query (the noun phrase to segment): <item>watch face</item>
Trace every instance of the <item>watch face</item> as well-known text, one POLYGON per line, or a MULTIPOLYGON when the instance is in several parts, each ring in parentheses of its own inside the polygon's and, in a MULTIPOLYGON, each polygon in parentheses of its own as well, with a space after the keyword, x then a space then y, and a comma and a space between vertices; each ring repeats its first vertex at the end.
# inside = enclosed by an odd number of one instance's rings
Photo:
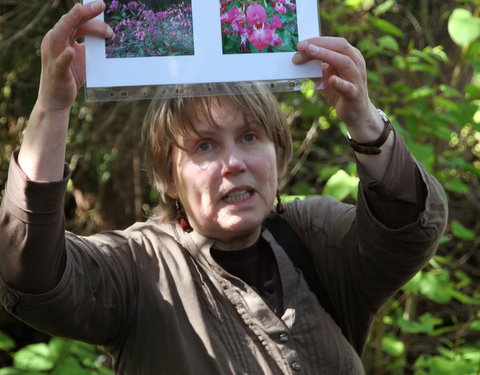
POLYGON ((381 110, 382 109, 377 109, 377 112, 380 116, 384 122, 387 122, 391 123, 390 119, 389 118, 386 114, 386 113, 381 110))

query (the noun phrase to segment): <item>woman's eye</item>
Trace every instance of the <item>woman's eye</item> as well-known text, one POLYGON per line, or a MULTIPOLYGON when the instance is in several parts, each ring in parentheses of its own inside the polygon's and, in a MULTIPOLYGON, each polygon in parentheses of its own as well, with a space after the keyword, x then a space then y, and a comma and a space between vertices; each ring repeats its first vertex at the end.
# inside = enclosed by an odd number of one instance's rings
POLYGON ((256 138, 257 138, 255 134, 248 134, 244 136, 244 140, 248 143, 250 143, 256 140, 256 138))
POLYGON ((201 143, 198 147, 198 150, 202 152, 205 152, 210 150, 212 146, 211 143, 207 142, 205 142, 201 143))

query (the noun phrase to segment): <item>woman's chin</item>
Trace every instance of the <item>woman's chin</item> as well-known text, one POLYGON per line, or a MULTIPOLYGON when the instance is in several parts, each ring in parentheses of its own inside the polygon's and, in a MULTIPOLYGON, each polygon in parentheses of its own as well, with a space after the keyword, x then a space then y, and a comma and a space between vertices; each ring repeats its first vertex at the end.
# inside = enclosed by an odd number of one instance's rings
POLYGON ((222 241, 226 241, 244 237, 260 236, 262 220, 260 220, 258 216, 255 218, 249 218, 234 216, 229 217, 223 217, 221 221, 220 219, 215 226, 204 231, 207 233, 202 233, 202 230, 199 230, 200 233, 212 238, 222 241))
POLYGON ((234 231, 245 232, 252 231, 256 230, 261 227, 262 223, 264 219, 268 214, 268 213, 263 214, 258 212, 244 212, 240 214, 229 215, 225 215, 218 223, 219 226, 226 231, 234 231))
POLYGON ((202 221, 196 223, 195 228, 199 233, 207 237, 222 240, 229 238, 236 238, 245 236, 249 237, 253 235, 260 235, 262 223, 265 217, 267 217, 270 211, 257 205, 257 207, 241 210, 222 209, 212 215, 206 215, 202 221))

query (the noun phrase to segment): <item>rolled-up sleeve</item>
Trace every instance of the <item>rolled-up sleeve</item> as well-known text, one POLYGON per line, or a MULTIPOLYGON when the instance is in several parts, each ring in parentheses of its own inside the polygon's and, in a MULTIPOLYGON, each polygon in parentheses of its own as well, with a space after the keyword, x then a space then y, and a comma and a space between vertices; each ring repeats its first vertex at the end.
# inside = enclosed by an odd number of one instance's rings
POLYGON ((26 292, 42 292, 51 288, 59 281, 65 267, 64 236, 64 196, 69 176, 68 169, 65 168, 64 179, 56 182, 36 182, 29 180, 18 165, 15 152, 10 162, 8 178, 0 209, 0 259, 0 273, 4 281, 13 287, 26 292))
POLYGON ((394 133, 395 135, 391 158, 385 174, 381 180, 377 180, 372 177, 360 162, 357 161, 357 169, 360 180, 360 185, 364 195, 369 205, 370 210, 376 218, 389 228, 399 228, 417 220, 419 215, 424 209, 427 192, 426 184, 422 175, 421 168, 412 156, 406 146, 404 141, 398 134, 394 133))
POLYGON ((0 210, 0 258, 0 300, 7 311, 34 327, 53 335, 68 337, 98 344, 107 345, 117 340, 122 328, 131 318, 135 305, 135 294, 136 276, 131 248, 133 239, 121 231, 104 232, 90 237, 83 237, 65 231, 63 208, 64 195, 68 180, 68 169, 65 170, 65 177, 62 181, 41 183, 29 181, 18 165, 14 156, 11 161, 8 179, 0 210))

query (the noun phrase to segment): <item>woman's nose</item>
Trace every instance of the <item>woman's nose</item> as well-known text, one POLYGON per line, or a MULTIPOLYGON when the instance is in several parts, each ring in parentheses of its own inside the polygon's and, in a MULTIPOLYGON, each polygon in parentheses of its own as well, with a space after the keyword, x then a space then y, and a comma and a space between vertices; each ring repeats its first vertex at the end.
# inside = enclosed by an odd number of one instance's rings
POLYGON ((223 176, 230 174, 234 174, 234 175, 245 172, 246 168, 246 165, 243 153, 235 147, 230 147, 225 149, 223 160, 222 173, 223 176))

